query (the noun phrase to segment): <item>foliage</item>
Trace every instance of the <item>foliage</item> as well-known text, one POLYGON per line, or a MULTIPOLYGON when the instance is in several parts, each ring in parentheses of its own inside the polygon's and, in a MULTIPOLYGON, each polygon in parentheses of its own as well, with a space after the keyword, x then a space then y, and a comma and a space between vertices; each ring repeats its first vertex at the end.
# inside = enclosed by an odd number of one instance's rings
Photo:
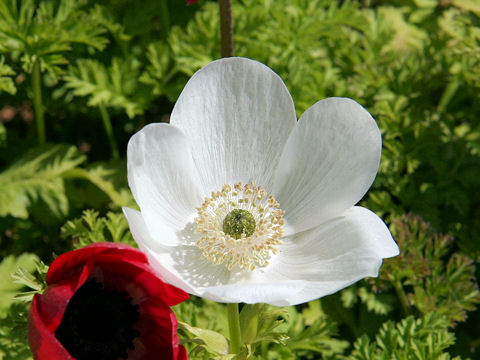
POLYGON ((117 206, 126 205, 131 201, 131 197, 123 191, 116 190, 109 179, 114 171, 103 165, 84 169, 76 167, 85 161, 85 156, 74 147, 63 145, 55 145, 36 148, 32 149, 19 159, 15 163, 0 174, 0 216, 9 215, 20 218, 27 218, 29 214, 29 208, 36 203, 40 203, 45 206, 52 215, 58 218, 64 217, 68 214, 69 204, 65 187, 65 179, 84 179, 88 180, 106 193, 117 206))
POLYGON ((28 307, 27 303, 14 303, 6 316, 0 316, 0 360, 16 360, 20 359, 25 360, 31 360, 32 356, 28 344, 26 335, 27 329, 28 307))
POLYGON ((286 359, 309 358, 321 356, 325 358, 336 358, 336 355, 342 354, 349 345, 348 341, 343 340, 338 337, 338 324, 331 319, 323 310, 319 300, 310 303, 302 309, 288 308, 289 317, 286 321, 280 328, 286 330, 286 334, 288 338, 285 342, 286 346, 274 345, 267 355, 272 359, 286 359))
POLYGON ((77 96, 89 96, 88 106, 106 106, 119 107, 123 108, 129 117, 133 118, 135 115, 142 114, 150 101, 150 96, 148 92, 141 90, 138 81, 139 72, 138 69, 138 63, 136 64, 130 59, 113 58, 111 66, 107 67, 95 60, 91 59, 82 59, 78 60, 75 66, 71 66, 67 74, 64 78, 66 82, 65 86, 73 90, 73 94, 77 96))
POLYGON ((183 341, 186 346, 190 358, 205 359, 209 359, 213 356, 219 357, 228 355, 224 345, 227 341, 228 335, 228 324, 225 306, 221 304, 195 297, 193 297, 188 301, 184 302, 174 307, 173 308, 179 322, 179 326, 180 330, 185 336, 183 341), (202 329, 208 329, 208 332, 203 332, 202 329))
POLYGON ((113 242, 126 243, 134 246, 135 244, 128 227, 128 223, 122 213, 108 212, 106 217, 100 217, 98 212, 91 210, 85 210, 82 217, 67 222, 62 228, 62 237, 68 239, 72 239, 75 248, 80 248, 96 242, 113 242))
POLYGON ((42 201, 50 212, 59 217, 65 216, 68 212, 68 200, 65 193, 63 175, 68 171, 85 160, 84 156, 73 147, 56 145, 45 148, 37 148, 33 149, 0 174, 0 216, 10 215, 21 218, 28 218, 28 208, 34 201, 42 201))
MULTIPOLYGON (((396 324, 390 321, 386 322, 382 327, 372 343, 367 336, 363 336, 356 341, 354 345, 354 350, 347 359, 363 360, 376 359, 432 359, 436 359, 447 360, 452 359, 451 355, 444 350, 454 343, 455 339, 454 335, 446 329, 447 320, 442 315, 434 313, 428 313, 425 317, 416 319, 412 316, 409 317, 396 324)), ((453 358, 459 360, 460 356, 453 358)))
POLYGON ((13 95, 16 93, 16 88, 14 83, 11 77, 9 77, 15 74, 15 72, 9 66, 5 65, 4 61, 5 61, 4 57, 0 57, 0 92, 4 91, 9 93, 13 95))
POLYGON ((453 240, 450 236, 438 234, 433 231, 430 225, 418 217, 407 215, 392 222, 391 229, 400 248, 402 255, 386 262, 376 283, 382 288, 387 284, 392 284, 397 291, 406 294, 406 311, 410 313, 410 307, 414 306, 422 315, 432 312, 443 315, 451 326, 466 319, 467 312, 476 308, 476 304, 480 303, 480 294, 474 274, 475 268, 472 260, 467 256, 458 252, 451 254, 451 247, 453 240))
POLYGON ((18 291, 22 288, 22 284, 15 283, 12 275, 20 268, 27 273, 35 269, 35 262, 38 261, 38 257, 34 254, 29 253, 25 253, 18 257, 11 255, 3 259, 0 263, 0 317, 5 316, 7 311, 14 301, 14 297, 18 291))
MULTIPOLYGON (((86 168, 79 168, 79 167, 72 169, 65 174, 65 179, 77 179, 86 180, 106 195, 106 196, 111 202, 110 207, 114 208, 124 206, 134 206, 134 201, 131 192, 128 190, 125 177, 126 170, 124 162, 114 163, 101 163, 91 164, 86 168)), ((92 188, 85 189, 76 187, 76 191, 80 193, 72 199, 80 202, 80 196, 95 197, 99 197, 98 193, 94 192, 92 188)))
POLYGON ((0 3, 0 52, 9 53, 15 58, 20 59, 24 71, 31 72, 34 60, 40 59, 42 67, 54 78, 63 72, 61 66, 68 62, 64 54, 72 49, 73 44, 84 44, 99 50, 103 49, 107 42, 103 35, 106 30, 95 16, 91 16, 94 11, 87 12, 81 9, 86 5, 87 1, 65 0, 42 1, 36 8, 34 0, 27 0, 19 2, 15 0, 5 0, 0 3))
POLYGON ((177 305, 174 309, 180 322, 180 327, 186 335, 186 343, 189 350, 189 357, 193 359, 229 359, 233 358, 242 359, 296 359, 313 354, 322 355, 329 358, 342 353, 349 346, 348 342, 336 338, 337 334, 337 326, 321 309, 318 302, 313 302, 303 309, 290 308, 279 308, 263 304, 244 305, 240 313, 243 346, 241 354, 236 357, 228 353, 227 343, 229 338, 226 311, 225 305, 194 297, 191 301, 177 305))
POLYGON ((25 253, 17 258, 10 256, 2 260, 0 266, 0 360, 12 360, 16 359, 29 360, 33 358, 27 341, 27 332, 28 310, 34 294, 43 291, 46 287, 46 274, 48 270, 47 266, 41 262, 35 254, 25 253))

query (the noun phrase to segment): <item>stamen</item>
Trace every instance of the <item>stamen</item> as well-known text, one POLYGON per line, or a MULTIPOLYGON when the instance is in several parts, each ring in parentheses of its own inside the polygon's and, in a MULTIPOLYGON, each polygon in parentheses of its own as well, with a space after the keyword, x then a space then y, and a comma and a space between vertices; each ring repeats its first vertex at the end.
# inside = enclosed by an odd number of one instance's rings
POLYGON ((211 197, 207 198, 198 210, 198 215, 195 220, 197 224, 196 232, 203 235, 197 243, 202 251, 202 255, 214 264, 223 264, 230 270, 237 266, 242 270, 253 270, 257 267, 267 266, 270 256, 278 252, 277 245, 282 243, 281 238, 284 233, 283 210, 279 209, 279 204, 272 195, 267 196, 266 190, 251 183, 244 185, 237 183, 232 186, 228 184, 224 185, 221 191, 212 192, 211 197))

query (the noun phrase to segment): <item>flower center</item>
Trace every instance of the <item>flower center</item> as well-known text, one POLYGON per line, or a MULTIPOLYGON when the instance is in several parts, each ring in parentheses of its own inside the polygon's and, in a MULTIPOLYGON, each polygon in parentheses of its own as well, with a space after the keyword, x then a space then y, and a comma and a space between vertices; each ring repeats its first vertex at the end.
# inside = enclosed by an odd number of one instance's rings
POLYGON ((141 333, 133 328, 139 318, 138 305, 133 305, 130 298, 126 292, 109 291, 93 279, 79 288, 68 304, 61 323, 55 331, 55 335, 69 353, 77 360, 104 360, 124 358, 128 358, 127 349, 134 349, 133 341, 141 333))
POLYGON ((249 211, 241 209, 235 209, 228 214, 225 218, 223 222, 223 229, 224 233, 233 237, 236 239, 240 239, 243 233, 247 237, 251 236, 254 232, 255 228, 255 220, 253 216, 249 211))
POLYGON ((283 242, 279 239, 284 235, 284 211, 279 208, 279 204, 272 195, 268 196, 264 189, 251 183, 243 185, 239 182, 233 186, 226 184, 221 191, 212 192, 211 197, 206 198, 203 204, 198 210, 198 215, 195 219, 197 225, 196 232, 202 235, 197 244, 202 251, 202 255, 214 264, 223 264, 230 270, 236 266, 243 270, 253 270, 258 266, 267 266, 270 256, 278 252, 277 246, 283 242))

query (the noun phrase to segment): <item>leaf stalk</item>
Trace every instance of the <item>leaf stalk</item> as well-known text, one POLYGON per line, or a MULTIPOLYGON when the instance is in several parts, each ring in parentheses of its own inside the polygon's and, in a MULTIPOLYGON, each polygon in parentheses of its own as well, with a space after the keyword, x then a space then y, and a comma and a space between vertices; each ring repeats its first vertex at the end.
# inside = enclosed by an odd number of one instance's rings
POLYGON ((99 108, 102 120, 105 130, 109 143, 113 159, 119 159, 119 155, 118 148, 113 132, 113 130, 111 122, 110 117, 106 108, 105 105, 99 105, 99 108))
POLYGON ((403 310, 405 315, 412 315, 412 310, 409 304, 408 299, 404 290, 403 286, 400 281, 396 280, 398 281, 392 281, 392 283, 394 287, 401 304, 403 310))
POLYGON ((39 58, 38 57, 34 60, 31 78, 33 94, 33 101, 37 131, 38 143, 42 145, 46 143, 46 135, 44 115, 44 110, 42 101, 41 82, 41 71, 39 58))
POLYGON ((166 39, 167 38, 170 28, 170 20, 169 11, 168 7, 167 0, 160 0, 162 25, 164 31, 164 35, 166 39))

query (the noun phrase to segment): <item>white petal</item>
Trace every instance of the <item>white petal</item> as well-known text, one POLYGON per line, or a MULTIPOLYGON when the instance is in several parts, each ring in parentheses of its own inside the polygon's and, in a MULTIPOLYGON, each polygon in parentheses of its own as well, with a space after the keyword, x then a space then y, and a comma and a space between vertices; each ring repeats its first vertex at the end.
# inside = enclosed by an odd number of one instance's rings
POLYGON ((283 281, 270 281, 263 283, 236 283, 204 289, 203 297, 218 302, 233 303, 237 303, 241 302, 250 304, 259 303, 277 304, 285 301, 285 299, 298 293, 308 285, 306 281, 292 280, 294 281, 285 280, 283 281))
POLYGON ((343 98, 329 98, 318 102, 304 113, 289 138, 283 153, 275 176, 274 193, 282 209, 286 211, 285 218, 292 233, 303 231, 318 225, 331 218, 338 215, 358 202, 372 184, 378 169, 381 152, 381 135, 375 121, 363 107, 351 99, 343 98))
POLYGON ((284 299, 299 292, 306 286, 306 282, 295 280, 270 281, 266 283, 248 284, 237 283, 237 279, 222 265, 213 265, 203 258, 197 246, 192 244, 196 240, 192 238, 184 240, 189 245, 169 247, 160 245, 152 239, 150 235, 140 212, 124 206, 123 210, 127 219, 134 238, 140 248, 147 256, 151 265, 159 274, 161 278, 173 285, 178 287, 191 294, 203 297, 213 301, 222 302, 237 302, 252 303, 265 302, 270 303, 284 299))
MULTIPOLYGON (((214 266, 205 259, 201 257, 201 252, 195 244, 196 236, 193 232, 193 227, 190 223, 181 231, 176 233, 184 245, 180 246, 168 246, 160 245, 151 235, 140 212, 126 207, 122 208, 127 219, 133 236, 139 247, 147 256, 152 267, 158 271, 162 277, 166 281, 194 295, 201 295, 203 288, 213 286, 213 287, 228 283, 230 274, 224 266, 214 266)), ((171 228, 170 234, 175 234, 171 228)))
POLYGON ((243 58, 227 58, 212 62, 193 75, 182 92, 171 114, 170 123, 181 129, 191 141, 194 160, 207 196, 212 191, 220 190, 224 183, 247 182, 251 180, 271 192, 273 172, 278 163, 281 153, 289 134, 296 123, 296 117, 293 101, 283 81, 268 67, 258 62, 243 58))
POLYGON ((130 139, 127 152, 128 174, 129 185, 140 208, 145 222, 155 241, 168 245, 178 244, 178 239, 169 233, 170 229, 181 230, 196 214, 196 209, 203 201, 197 184, 198 175, 194 166, 190 149, 187 139, 179 129, 167 124, 152 124, 145 127, 130 139))
POLYGON ((154 256, 155 252, 166 252, 169 250, 153 240, 149 232, 143 219, 142 215, 139 211, 125 207, 123 207, 123 211, 127 219, 131 232, 141 251, 145 253, 151 265, 160 275, 163 280, 180 288, 190 293, 194 293, 194 289, 163 267, 162 264, 157 261, 154 256))
POLYGON ((287 239, 281 247, 278 255, 272 259, 271 264, 262 271, 257 271, 251 278, 251 282, 257 282, 290 280, 307 281, 308 285, 299 292, 273 304, 279 306, 294 305, 310 301, 335 292, 365 277, 373 277, 378 275, 378 270, 382 263, 382 259, 398 255, 399 250, 384 222, 376 215, 367 209, 360 207, 351 207, 343 215, 305 232, 296 234, 287 239))

